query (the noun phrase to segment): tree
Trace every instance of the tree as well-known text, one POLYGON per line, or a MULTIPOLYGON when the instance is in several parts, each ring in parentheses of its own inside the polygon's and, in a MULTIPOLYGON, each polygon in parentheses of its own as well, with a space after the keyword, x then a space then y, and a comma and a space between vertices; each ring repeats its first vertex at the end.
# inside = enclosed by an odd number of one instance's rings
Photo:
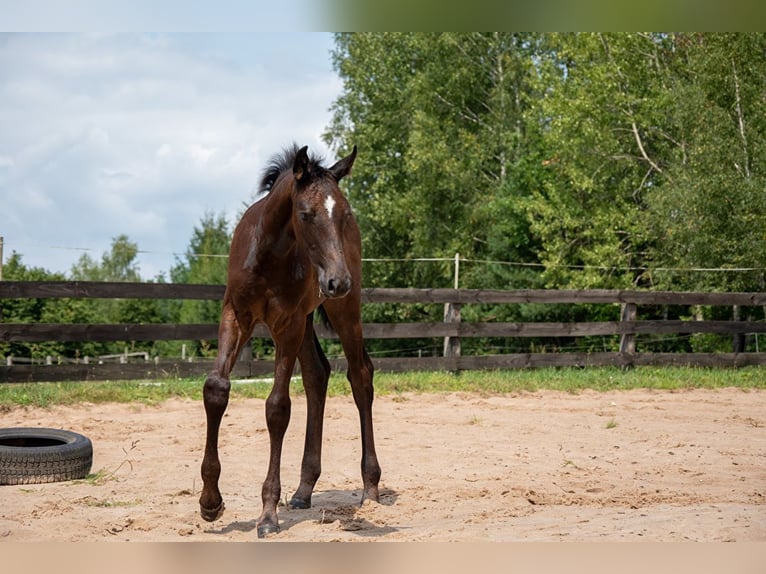
MULTIPOLYGON (((462 267, 461 286, 506 287, 535 286, 535 276, 525 264, 538 262, 522 201, 535 187, 542 173, 541 131, 530 112, 537 99, 534 62, 540 36, 532 34, 443 34, 343 34, 336 36, 335 67, 344 82, 345 91, 335 103, 333 121, 326 138, 331 145, 343 150, 358 142, 361 155, 349 184, 350 200, 358 215, 366 258, 394 260, 388 263, 377 261, 365 264, 364 275, 367 286, 452 286, 452 258, 457 251, 465 259, 483 262, 462 267), (517 267, 484 263, 486 259, 522 263, 517 267), (406 262, 422 257, 442 259, 440 263, 406 262)), ((416 320, 423 317, 438 318, 441 308, 409 306, 401 308, 389 305, 365 310, 365 320, 416 320)))
MULTIPOLYGON (((87 316, 70 306, 69 313, 65 313, 58 319, 53 318, 50 322, 82 322, 115 324, 124 323, 154 323, 169 322, 169 307, 163 301, 127 299, 125 300, 95 300, 87 301, 87 316)), ((127 235, 121 234, 112 240, 110 251, 103 253, 100 262, 95 261, 88 254, 83 254, 70 272, 72 279, 86 281, 140 282, 141 278, 137 261, 138 245, 130 240, 127 235)), ((115 354, 123 352, 127 347, 131 352, 142 351, 158 353, 164 348, 162 344, 150 341, 128 341, 113 343, 79 343, 73 348, 68 348, 65 353, 70 356, 81 355, 115 354)))
MULTIPOLYGON (((199 226, 195 226, 191 239, 183 260, 178 259, 170 274, 173 283, 208 284, 226 284, 228 257, 231 237, 228 231, 228 224, 223 214, 215 215, 209 212, 202 217, 199 226)), ((176 309, 177 320, 182 323, 216 323, 220 320, 221 301, 184 300, 176 309)), ((206 341, 196 341, 193 346, 196 352, 204 355, 210 353, 212 349, 206 341)))
MULTIPOLYGON (((337 34, 333 60, 335 68, 344 83, 344 91, 333 105, 333 118, 325 139, 341 156, 356 143, 361 153, 354 167, 354 177, 348 179, 345 184, 362 231, 363 251, 367 257, 402 258, 413 253, 413 248, 408 234, 410 212, 405 202, 408 186, 407 173, 404 161, 409 149, 411 79, 417 70, 419 56, 412 35, 397 33, 379 34, 337 34)), ((364 277, 368 285, 385 284, 389 286, 405 285, 408 281, 402 277, 401 269, 365 264, 364 277)))
MULTIPOLYGON (((57 299, 0 299, 0 318, 3 322, 13 323, 41 322, 43 318, 49 315, 48 308, 54 305, 57 299)), ((27 267, 22 260, 22 255, 14 251, 5 263, 3 270, 3 280, 18 281, 43 281, 64 280, 63 275, 49 272, 41 268, 27 267)), ((59 353, 59 346, 54 343, 36 343, 0 342, 0 356, 46 357, 45 356, 59 353)))
POLYGON ((675 126, 667 108, 669 93, 668 80, 672 77, 675 60, 671 38, 660 35, 632 34, 564 34, 547 36, 541 77, 546 95, 537 111, 550 154, 545 160, 547 175, 526 205, 532 233, 539 237, 541 258, 546 267, 545 278, 549 286, 621 288, 642 284, 648 246, 653 240, 647 228, 647 192, 666 183, 668 167, 680 153, 675 137, 675 126))
POLYGON ((678 160, 668 168, 667 184, 650 192, 648 199, 652 215, 653 231, 659 239, 651 253, 654 280, 660 287, 707 290, 764 290, 766 265, 766 234, 758 230, 766 229, 766 119, 762 111, 766 89, 766 34, 694 34, 676 36, 675 45, 687 69, 673 81, 673 110, 678 132, 675 136, 682 151, 678 160), (695 272, 691 269, 751 269, 747 271, 715 272, 695 272))
POLYGON ((550 172, 527 204, 532 233, 540 239, 540 257, 546 265, 545 278, 548 286, 601 287, 657 286, 679 289, 758 289, 763 280, 763 240, 750 231, 764 224, 763 180, 764 120, 761 112, 764 89, 764 34, 625 34, 575 34, 547 35, 541 58, 541 79, 546 94, 538 111, 550 155, 546 160, 550 172), (719 269, 727 267, 758 268, 754 273, 689 272, 691 268, 719 269))
MULTIPOLYGON (((366 257, 398 259, 429 257, 451 259, 457 251, 468 259, 498 258, 527 261, 534 258, 527 232, 526 213, 516 205, 536 179, 539 151, 536 125, 530 129, 528 112, 536 98, 531 80, 535 72, 533 62, 539 36, 528 34, 343 34, 336 36, 335 65, 346 89, 334 106, 334 119, 326 138, 335 148, 346 148, 356 141, 362 152, 349 188, 352 202, 358 212, 366 257), (504 234, 491 225, 502 220, 504 234)), ((381 264, 365 266, 367 284, 393 286, 450 286, 452 264, 405 266, 400 263, 386 268, 381 264)), ((496 268, 494 273, 468 271, 464 280, 508 282, 509 277, 496 268)))
POLYGON ((83 254, 78 261, 72 268, 70 274, 73 280, 94 281, 108 281, 137 282, 141 280, 139 269, 136 260, 138 252, 138 245, 134 242, 130 241, 127 235, 121 234, 113 239, 110 251, 103 253, 100 264, 96 262, 87 254, 83 254))

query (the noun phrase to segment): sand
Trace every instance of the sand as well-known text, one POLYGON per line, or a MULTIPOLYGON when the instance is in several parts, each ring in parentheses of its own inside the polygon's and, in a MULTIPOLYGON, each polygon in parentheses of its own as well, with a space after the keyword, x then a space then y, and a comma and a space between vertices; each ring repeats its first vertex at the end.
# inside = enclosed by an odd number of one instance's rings
MULTIPOLYGON (((549 391, 503 395, 468 393, 401 394, 376 397, 374 408, 377 450, 382 470, 380 503, 359 503, 361 494, 359 422, 351 397, 328 398, 322 472, 309 510, 280 508, 281 531, 264 541, 766 541, 766 392, 725 389, 672 392, 640 390, 570 394, 549 391)), ((81 405, 47 409, 19 408, 0 414, 0 425, 65 428, 88 435, 94 447, 93 479, 26 486, 0 486, 0 541, 255 541, 268 449, 263 399, 232 400, 222 423, 221 488, 227 510, 220 520, 210 524, 199 518, 200 465, 204 440, 204 408, 200 401, 174 399, 157 406, 129 404, 81 405)), ((282 465, 283 497, 290 498, 298 482, 305 416, 305 398, 294 396, 291 424, 286 437, 282 465)))

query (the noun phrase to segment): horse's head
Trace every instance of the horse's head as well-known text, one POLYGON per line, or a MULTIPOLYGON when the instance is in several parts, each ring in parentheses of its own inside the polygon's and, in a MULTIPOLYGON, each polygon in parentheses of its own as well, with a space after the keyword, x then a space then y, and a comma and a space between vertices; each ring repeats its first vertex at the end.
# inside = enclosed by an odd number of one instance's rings
POLYGON ((293 225, 298 241, 305 246, 312 264, 317 269, 320 294, 328 298, 343 297, 350 291, 352 283, 351 274, 348 268, 344 253, 344 229, 347 222, 353 219, 353 214, 347 200, 338 185, 339 181, 350 172, 356 156, 356 145, 348 156, 340 160, 328 169, 323 169, 310 162, 306 145, 297 152, 293 165, 293 174, 295 182, 293 201, 293 225))

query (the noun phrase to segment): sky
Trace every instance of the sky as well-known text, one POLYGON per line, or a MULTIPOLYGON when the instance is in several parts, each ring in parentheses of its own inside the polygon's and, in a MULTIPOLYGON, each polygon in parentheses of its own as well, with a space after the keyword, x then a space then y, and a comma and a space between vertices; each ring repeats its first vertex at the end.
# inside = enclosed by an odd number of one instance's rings
POLYGON ((330 107, 343 87, 331 64, 332 34, 320 32, 186 33, 116 33, 0 33, 0 234, 4 239, 4 261, 17 251, 25 265, 67 274, 84 252, 96 261, 109 250, 113 239, 122 233, 139 246, 138 267, 143 280, 165 275, 188 247, 194 229, 207 213, 225 214, 231 226, 251 196, 267 159, 294 141, 334 161, 334 155, 320 139, 331 119, 330 107))

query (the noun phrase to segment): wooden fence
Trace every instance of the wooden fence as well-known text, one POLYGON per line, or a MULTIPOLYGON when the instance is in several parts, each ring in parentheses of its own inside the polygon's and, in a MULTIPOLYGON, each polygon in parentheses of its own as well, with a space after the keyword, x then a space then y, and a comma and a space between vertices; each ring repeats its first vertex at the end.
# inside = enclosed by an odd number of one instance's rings
MULTIPOLYGON (((644 305, 723 306, 738 308, 766 305, 766 293, 706 293, 614 290, 520 290, 406 289, 371 288, 363 290, 363 303, 445 304, 445 322, 399 323, 370 323, 363 326, 367 339, 445 338, 443 356, 373 358, 378 371, 496 369, 553 366, 579 366, 687 365, 727 367, 766 364, 766 352, 745 352, 736 348, 730 353, 663 353, 635 352, 637 335, 712 333, 731 335, 735 339, 766 332, 766 322, 739 320, 637 320, 639 307, 644 305), (477 323, 461 321, 461 306, 471 304, 527 304, 620 304, 622 313, 619 321, 561 323, 487 322, 477 323), (592 336, 620 336, 618 352, 554 352, 483 355, 461 355, 459 339, 475 337, 509 338, 520 337, 587 337, 592 336)), ((217 336, 217 324, 30 324, 0 323, 0 341, 34 342, 53 341, 215 340, 217 336)), ((53 282, 2 281, 0 285, 0 299, 37 298, 191 299, 221 300, 224 286, 149 283, 53 282)), ((92 363, 36 365, 14 364, 13 358, 6 358, 6 365, 0 365, 0 382, 150 378, 172 376, 203 376, 211 363, 202 361, 160 360, 98 365, 92 363)), ((238 362, 234 376, 269 375, 274 367, 270 361, 247 358, 238 362)), ((332 338, 336 335, 318 324, 316 328, 320 338, 332 338)), ((331 360, 335 369, 345 370, 343 358, 331 360)), ((268 331, 260 325, 253 337, 268 337, 268 331)))

